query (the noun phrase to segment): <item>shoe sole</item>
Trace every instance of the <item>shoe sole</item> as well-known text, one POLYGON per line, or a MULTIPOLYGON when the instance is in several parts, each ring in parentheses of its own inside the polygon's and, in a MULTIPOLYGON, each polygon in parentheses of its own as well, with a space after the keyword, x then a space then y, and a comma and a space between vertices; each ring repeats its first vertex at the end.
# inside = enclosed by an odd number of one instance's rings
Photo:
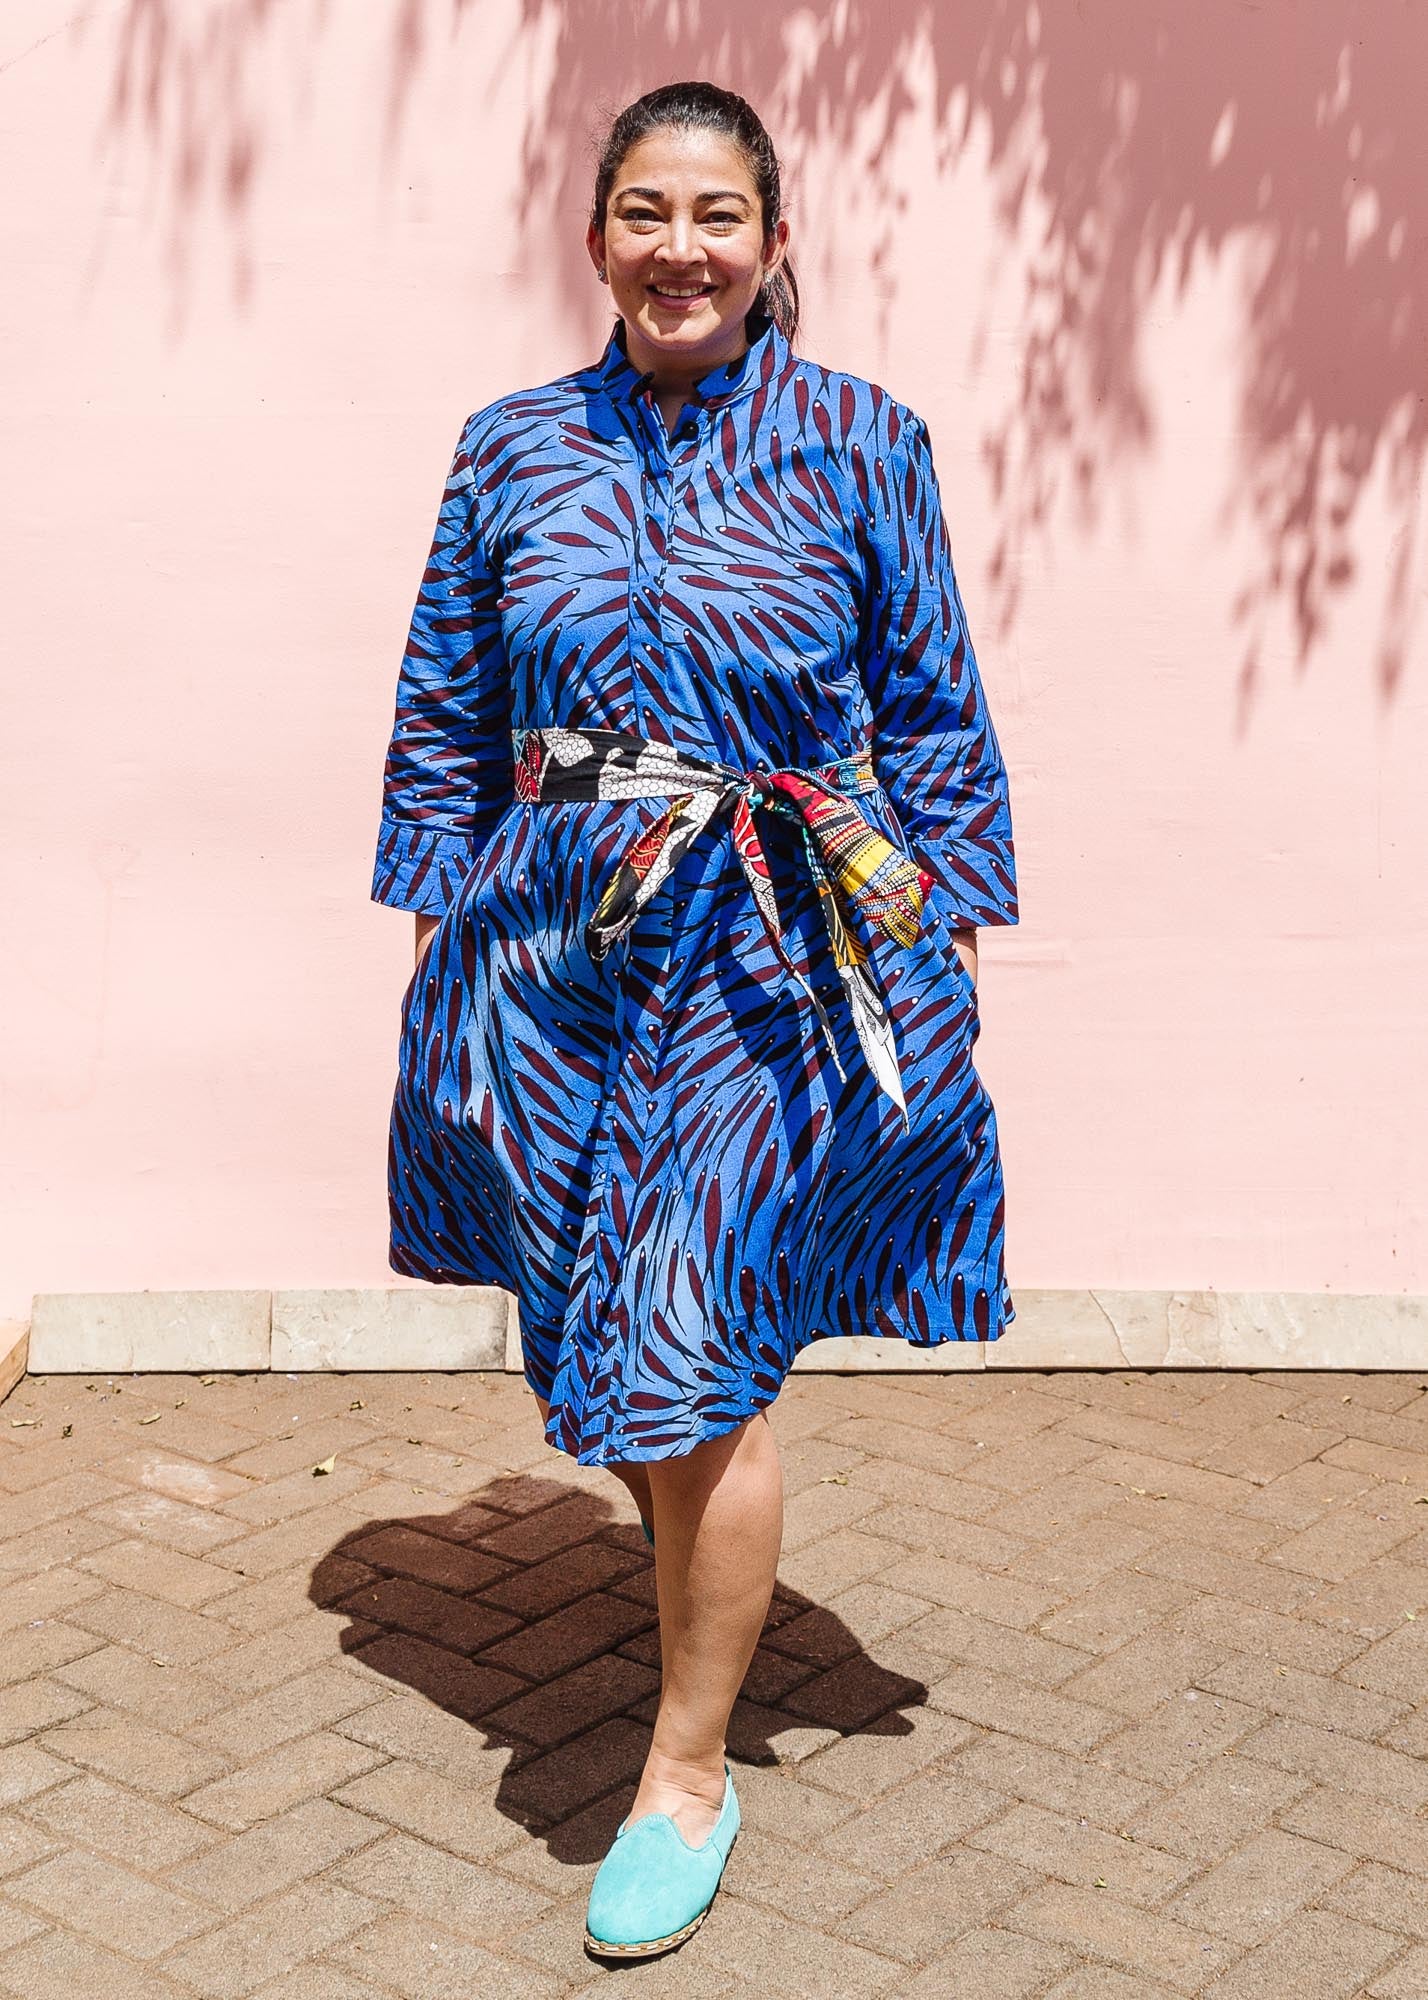
MULTIPOLYGON (((723 1870, 708 1904, 685 1926, 663 1938, 630 1944, 613 1943, 596 1938, 586 1929, 584 1935, 586 1949, 600 1956, 623 1959, 651 1957, 676 1948, 690 1937, 701 1925, 710 1911, 722 1885, 723 1870)), ((730 1855, 737 1843, 738 1835, 737 1830, 728 1850, 730 1855)))

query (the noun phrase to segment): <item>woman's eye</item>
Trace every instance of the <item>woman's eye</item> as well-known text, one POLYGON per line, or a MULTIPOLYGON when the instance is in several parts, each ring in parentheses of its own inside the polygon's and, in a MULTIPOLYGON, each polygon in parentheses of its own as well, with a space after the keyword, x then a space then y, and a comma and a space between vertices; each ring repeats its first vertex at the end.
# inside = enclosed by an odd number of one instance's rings
MULTIPOLYGON (((650 223, 656 223, 661 219, 650 211, 627 211, 622 218, 630 226, 640 226, 650 223)), ((703 218, 704 224, 715 223, 737 226, 742 218, 730 212, 715 212, 703 218)))

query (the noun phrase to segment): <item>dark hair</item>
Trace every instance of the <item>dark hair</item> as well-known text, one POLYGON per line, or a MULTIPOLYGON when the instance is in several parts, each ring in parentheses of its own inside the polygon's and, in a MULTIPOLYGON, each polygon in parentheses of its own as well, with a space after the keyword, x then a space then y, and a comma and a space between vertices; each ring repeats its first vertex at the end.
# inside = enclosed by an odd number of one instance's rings
MULTIPOLYGON (((731 141, 743 155, 760 198, 765 242, 775 228, 782 214, 780 169, 771 139, 757 114, 742 96, 705 81, 683 81, 658 86, 627 106, 615 116, 599 153, 591 215, 594 226, 604 229, 608 198, 616 176, 630 150, 653 132, 667 128, 714 131, 731 141)), ((753 340, 770 318, 791 341, 800 321, 798 284, 786 253, 745 318, 746 337, 753 340)))

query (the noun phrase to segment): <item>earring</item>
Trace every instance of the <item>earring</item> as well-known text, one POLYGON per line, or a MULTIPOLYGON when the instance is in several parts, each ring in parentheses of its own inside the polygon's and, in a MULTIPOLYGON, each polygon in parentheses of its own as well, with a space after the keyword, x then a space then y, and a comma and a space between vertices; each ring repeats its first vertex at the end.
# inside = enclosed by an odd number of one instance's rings
POLYGON ((603 265, 598 267, 597 274, 600 281, 606 282, 606 270, 603 265))

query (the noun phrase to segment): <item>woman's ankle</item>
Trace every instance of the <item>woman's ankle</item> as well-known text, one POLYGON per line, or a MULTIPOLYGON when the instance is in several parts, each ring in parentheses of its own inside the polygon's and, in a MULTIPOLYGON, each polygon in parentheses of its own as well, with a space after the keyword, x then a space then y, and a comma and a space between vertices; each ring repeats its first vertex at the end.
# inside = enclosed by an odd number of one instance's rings
POLYGON ((674 1820, 687 1840, 696 1845, 707 1838, 723 1807, 726 1778, 721 1763, 717 1780, 709 1776, 697 1781, 656 1776, 647 1769, 641 1776, 627 1814, 627 1819, 634 1820, 656 1812, 664 1813, 674 1820))
POLYGON ((671 1789, 696 1797, 722 1798, 725 1779, 725 1751, 717 1751, 701 1757, 674 1756, 657 1750, 651 1745, 639 1782, 671 1789))

